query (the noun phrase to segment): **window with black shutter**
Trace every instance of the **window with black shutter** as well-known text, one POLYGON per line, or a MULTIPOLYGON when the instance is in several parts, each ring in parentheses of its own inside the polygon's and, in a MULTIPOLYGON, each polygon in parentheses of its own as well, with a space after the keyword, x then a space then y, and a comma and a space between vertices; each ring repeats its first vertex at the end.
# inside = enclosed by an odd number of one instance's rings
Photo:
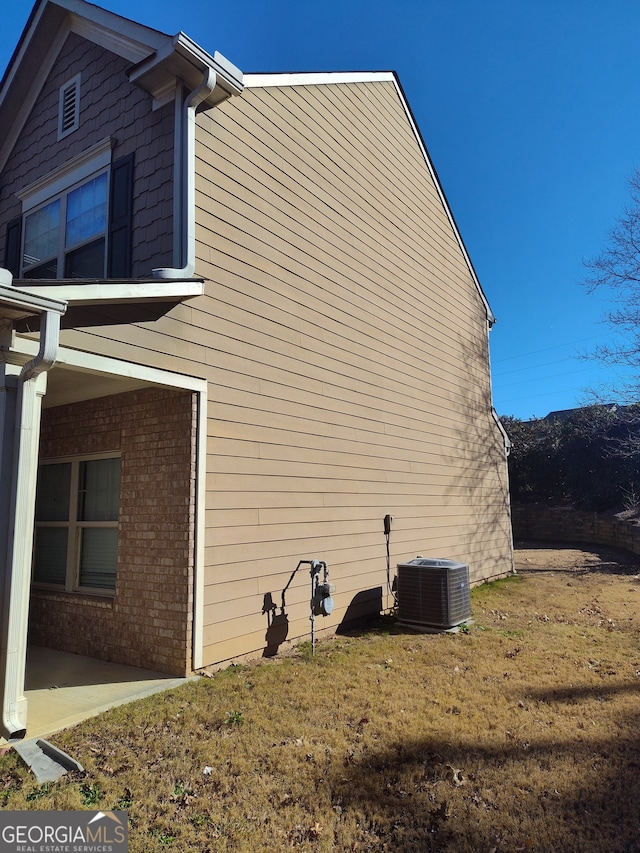
POLYGON ((19 277, 21 264, 20 261, 21 245, 22 223, 22 217, 20 216, 12 220, 8 223, 6 231, 5 248, 4 268, 9 270, 15 278, 19 277))
POLYGON ((132 154, 117 161, 112 165, 110 189, 110 202, 107 277, 112 278, 128 278, 131 274, 132 234, 133 174, 134 155, 132 154))
POLYGON ((73 181, 74 172, 70 172, 70 180, 61 184, 59 179, 51 181, 58 190, 57 194, 47 195, 47 181, 41 182, 36 191, 23 200, 24 216, 11 221, 7 227, 5 250, 5 266, 19 279, 71 279, 130 278, 132 263, 132 222, 134 154, 110 163, 102 155, 96 165, 100 167, 93 173, 86 167, 76 172, 77 180, 73 181))

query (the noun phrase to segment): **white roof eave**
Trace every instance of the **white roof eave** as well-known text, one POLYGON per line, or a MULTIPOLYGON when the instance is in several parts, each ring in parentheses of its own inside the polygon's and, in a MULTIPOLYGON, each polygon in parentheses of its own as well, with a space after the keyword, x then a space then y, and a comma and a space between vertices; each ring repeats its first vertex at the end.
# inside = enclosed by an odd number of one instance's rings
POLYGON ((58 283, 36 284, 28 285, 20 281, 20 289, 23 293, 46 300, 62 300, 70 306, 84 306, 104 304, 120 304, 136 302, 164 302, 172 300, 181 300, 202 295, 204 291, 204 280, 179 281, 149 280, 118 282, 81 282, 72 285, 67 281, 58 283))
POLYGON ((205 106, 211 107, 233 95, 241 94, 243 87, 243 73, 217 51, 212 57, 184 33, 178 33, 160 49, 137 64, 129 72, 129 80, 151 94, 154 98, 158 99, 175 87, 176 81, 180 80, 189 87, 194 88, 200 84, 204 73, 212 70, 215 74, 215 86, 204 102, 205 106))
POLYGON ((6 316, 12 319, 19 319, 49 312, 63 315, 67 307, 67 301, 48 294, 34 293, 29 290, 0 283, 0 317, 6 316))
POLYGON ((350 84, 380 82, 392 82, 395 78, 394 72, 389 71, 380 72, 307 72, 285 73, 244 73, 244 84, 246 88, 258 88, 286 86, 303 86, 337 84, 350 84))

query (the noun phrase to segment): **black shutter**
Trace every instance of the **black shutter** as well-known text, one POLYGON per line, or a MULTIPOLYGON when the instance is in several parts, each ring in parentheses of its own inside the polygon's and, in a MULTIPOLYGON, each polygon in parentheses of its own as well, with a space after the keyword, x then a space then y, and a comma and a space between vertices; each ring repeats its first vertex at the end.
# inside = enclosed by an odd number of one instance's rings
POLYGON ((7 225, 5 247, 5 256, 4 267, 10 271, 14 277, 18 278, 20 275, 21 232, 22 228, 22 217, 20 216, 10 221, 7 225))
POLYGON ((132 250, 132 227, 133 181, 134 155, 131 154, 113 163, 111 171, 109 210, 108 255, 107 272, 107 278, 131 278, 132 250))

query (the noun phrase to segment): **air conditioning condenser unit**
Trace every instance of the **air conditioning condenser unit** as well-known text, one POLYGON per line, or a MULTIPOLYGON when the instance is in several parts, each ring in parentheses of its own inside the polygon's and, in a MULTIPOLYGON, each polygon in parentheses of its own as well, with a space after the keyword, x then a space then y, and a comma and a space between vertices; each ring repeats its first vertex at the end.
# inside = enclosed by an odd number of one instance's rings
POLYGON ((451 630, 471 619, 469 572, 469 565, 448 559, 419 557, 397 566, 397 584, 398 620, 401 625, 424 631, 434 631, 451 630))

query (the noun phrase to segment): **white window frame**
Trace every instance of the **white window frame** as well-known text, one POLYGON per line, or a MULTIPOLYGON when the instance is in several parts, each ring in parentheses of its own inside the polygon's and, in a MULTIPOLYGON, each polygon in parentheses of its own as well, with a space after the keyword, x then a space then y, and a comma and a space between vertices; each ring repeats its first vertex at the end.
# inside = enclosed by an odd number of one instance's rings
POLYGON ((102 239, 104 244, 104 252, 101 268, 94 277, 101 278, 106 277, 108 220, 108 209, 105 213, 104 229, 88 238, 69 247, 66 246, 67 228, 67 200, 71 193, 103 175, 106 176, 106 186, 105 203, 108 207, 109 179, 109 169, 104 169, 78 184, 71 186, 63 192, 49 199, 41 205, 28 211, 24 214, 23 223, 21 277, 29 278, 29 271, 49 262, 56 260, 56 279, 67 279, 66 268, 67 255, 102 239), (25 250, 27 230, 26 223, 28 217, 56 201, 60 201, 57 253, 40 259, 30 265, 25 263, 25 250))
MULTIPOLYGON (((23 222, 21 242, 21 256, 20 277, 28 276, 29 268, 36 267, 54 258, 42 259, 36 264, 26 265, 24 261, 25 225, 26 217, 58 199, 65 199, 69 193, 103 173, 107 173, 107 209, 112 155, 112 149, 115 143, 113 138, 107 137, 81 154, 16 193, 22 204, 22 218, 23 222)), ((64 250, 64 227, 61 225, 57 261, 57 280, 65 277, 65 256, 67 252, 82 247, 82 243, 70 250, 64 250)), ((105 243, 105 255, 102 276, 106 276, 109 213, 108 208, 104 235, 105 243)), ((94 236, 86 242, 90 243, 99 238, 94 236)), ((64 210, 61 210, 61 223, 63 223, 64 210)))
POLYGON ((58 126, 58 133, 57 137, 58 141, 66 137, 78 129, 79 125, 80 99, 80 94, 81 74, 79 73, 72 78, 64 83, 61 87, 59 93, 58 126), (65 127, 65 102, 67 97, 67 93, 72 93, 73 99, 73 119, 71 124, 65 127))
MULTIPOLYGON (((65 583, 61 584, 33 580, 33 585, 38 588, 70 593, 79 593, 114 598, 117 581, 117 564, 113 588, 102 588, 80 585, 81 533, 83 529, 119 529, 119 520, 111 521, 90 521, 78 520, 78 492, 80 467, 81 463, 108 459, 121 458, 121 452, 116 452, 47 458, 40 461, 39 467, 54 464, 71 464, 68 519, 64 521, 39 521, 36 517, 33 534, 39 528, 67 529, 67 545, 65 583)), ((34 544, 34 562, 35 560, 35 542, 34 544)))

